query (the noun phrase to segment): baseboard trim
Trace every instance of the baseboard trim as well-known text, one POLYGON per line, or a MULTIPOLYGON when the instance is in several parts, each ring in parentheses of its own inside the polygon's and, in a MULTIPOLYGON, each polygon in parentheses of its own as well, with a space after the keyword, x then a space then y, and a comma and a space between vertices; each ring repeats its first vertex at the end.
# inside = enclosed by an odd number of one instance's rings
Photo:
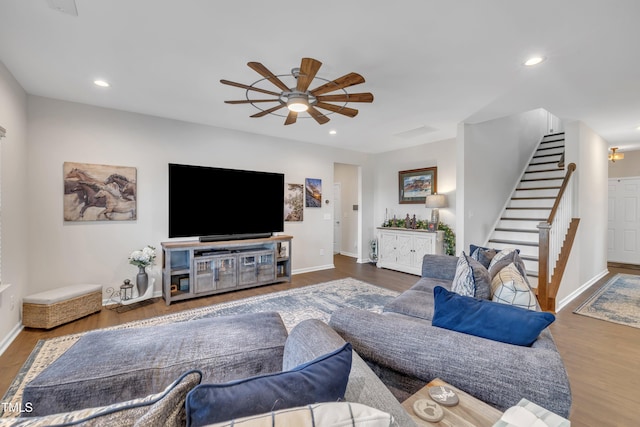
POLYGON ((25 327, 21 323, 17 323, 8 335, 4 337, 0 343, 0 356, 5 352, 12 342, 16 339, 19 334, 25 327))
POLYGON ((326 270, 335 268, 335 267, 334 263, 330 264, 314 267, 299 269, 297 269, 292 271, 292 275, 294 275, 312 272, 326 270))
POLYGON ((610 272, 606 269, 600 273, 592 278, 562 300, 557 303, 556 312, 560 312, 562 309, 579 296, 589 288, 604 277, 610 272))

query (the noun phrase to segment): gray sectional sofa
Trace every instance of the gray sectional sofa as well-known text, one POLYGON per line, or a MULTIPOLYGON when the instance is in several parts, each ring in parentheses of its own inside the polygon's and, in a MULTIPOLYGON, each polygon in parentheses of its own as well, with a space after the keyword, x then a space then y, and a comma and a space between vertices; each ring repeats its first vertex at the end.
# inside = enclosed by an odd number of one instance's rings
MULTIPOLYGON (((26 386, 22 403, 28 402, 33 411, 13 420, 4 418, 0 425, 31 426, 73 425, 79 422, 84 426, 120 425, 151 426, 159 425, 158 420, 165 426, 181 426, 185 424, 185 401, 187 393, 200 383, 219 383, 290 370, 344 346, 346 342, 324 322, 314 319, 301 322, 288 333, 278 313, 259 313, 209 318, 149 327, 97 331, 88 333, 26 386)), ((344 400, 365 405, 391 414, 400 426, 416 426, 410 417, 383 383, 354 350, 344 400)))
POLYGON ((563 417, 568 417, 571 405, 571 391, 564 365, 548 328, 544 329, 530 347, 508 344, 433 326, 431 321, 434 313, 434 287, 441 286, 450 290, 459 258, 445 255, 426 255, 423 261, 422 276, 417 283, 386 306, 383 314, 354 309, 341 309, 333 313, 329 324, 361 355, 401 402, 434 378, 439 378, 501 410, 505 410, 525 398, 563 417))

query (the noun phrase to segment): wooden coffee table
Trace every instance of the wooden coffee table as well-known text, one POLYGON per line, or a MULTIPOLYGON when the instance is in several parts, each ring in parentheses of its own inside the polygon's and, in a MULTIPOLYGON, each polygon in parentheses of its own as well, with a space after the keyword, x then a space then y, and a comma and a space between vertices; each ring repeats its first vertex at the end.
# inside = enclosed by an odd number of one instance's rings
POLYGON ((419 426, 466 427, 491 427, 501 418, 502 412, 439 379, 435 379, 402 403, 403 408, 407 411, 419 426), (430 399, 428 389, 434 386, 448 386, 457 393, 460 401, 456 406, 449 407, 441 406, 443 408, 445 415, 443 419, 437 423, 433 423, 420 419, 414 414, 413 407, 413 403, 419 399, 430 399))

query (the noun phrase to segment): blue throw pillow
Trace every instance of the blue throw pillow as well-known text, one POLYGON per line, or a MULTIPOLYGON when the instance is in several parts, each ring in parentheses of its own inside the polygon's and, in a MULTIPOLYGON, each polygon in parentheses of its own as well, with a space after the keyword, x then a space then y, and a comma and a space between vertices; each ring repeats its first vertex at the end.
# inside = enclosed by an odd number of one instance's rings
POLYGON ((556 319, 552 313, 533 311, 509 305, 459 295, 439 286, 434 289, 434 313, 431 325, 506 343, 523 346, 530 346, 535 342, 541 331, 550 325, 556 319))
POLYGON ((195 427, 258 414, 316 403, 343 400, 352 363, 352 345, 347 343, 341 348, 299 366, 290 371, 264 375, 220 384, 201 384, 188 393, 186 401, 187 426, 195 427))

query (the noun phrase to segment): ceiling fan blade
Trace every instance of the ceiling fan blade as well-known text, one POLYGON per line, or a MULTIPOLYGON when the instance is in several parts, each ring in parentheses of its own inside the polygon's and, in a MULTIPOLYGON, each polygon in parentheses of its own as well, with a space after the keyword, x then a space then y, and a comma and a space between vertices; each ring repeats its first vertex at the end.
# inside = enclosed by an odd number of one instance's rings
POLYGON ((322 102, 315 103, 315 107, 325 109, 350 117, 354 117, 358 114, 358 110, 352 108, 330 104, 322 102))
POLYGON ((341 89, 347 87, 363 83, 365 82, 365 78, 360 75, 352 72, 336 79, 321 86, 313 90, 311 90, 311 94, 315 96, 341 89))
POLYGON ((250 116, 250 117, 255 118, 262 117, 266 115, 276 111, 286 106, 286 104, 281 104, 279 105, 278 105, 269 109, 261 111, 260 112, 250 116))
POLYGON ((277 77, 262 64, 257 62, 249 62, 247 65, 255 71, 262 75, 262 76, 266 78, 272 83, 282 90, 285 91, 290 91, 290 88, 287 86, 277 77))
POLYGON ((341 94, 329 95, 317 96, 317 100, 320 102, 364 102, 369 103, 373 102, 374 98, 373 94, 369 93, 351 93, 347 94, 341 94))
POLYGON ((232 100, 224 101, 225 103, 232 104, 244 104, 251 103, 272 102, 280 102, 280 99, 256 99, 252 100, 232 100))
POLYGON ((284 125, 288 125, 293 124, 296 122, 298 113, 294 111, 290 111, 284 123, 284 125))
POLYGON ((275 92, 251 86, 222 79, 222 80, 219 81, 223 84, 232 86, 245 89, 254 91, 279 97, 280 93, 275 92))
POLYGON ((306 92, 309 86, 315 77, 322 64, 321 62, 316 60, 312 58, 303 58, 301 64, 300 73, 297 79, 297 83, 296 90, 302 92, 306 92))
POLYGON ((311 106, 310 105, 307 111, 314 119, 315 119, 317 123, 322 125, 323 124, 327 123, 330 119, 326 116, 311 106))

